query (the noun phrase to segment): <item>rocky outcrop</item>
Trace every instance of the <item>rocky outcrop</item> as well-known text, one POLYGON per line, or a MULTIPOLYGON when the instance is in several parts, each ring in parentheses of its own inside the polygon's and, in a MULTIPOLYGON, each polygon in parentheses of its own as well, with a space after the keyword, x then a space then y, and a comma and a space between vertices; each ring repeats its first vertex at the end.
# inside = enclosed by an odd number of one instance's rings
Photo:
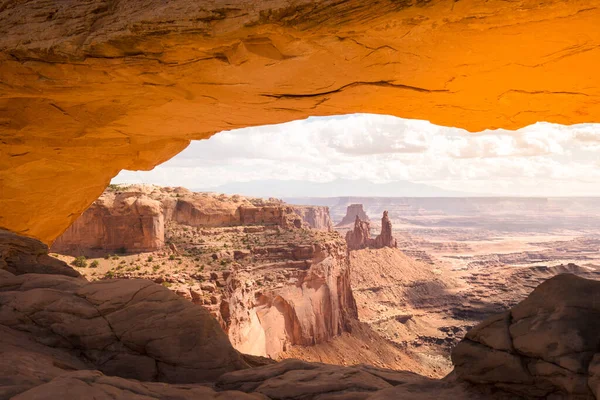
POLYGON ((56 349, 36 341, 40 337, 0 326, 0 351, 2 355, 0 370, 3 385, 0 389, 0 399, 28 400, 83 399, 92 398, 102 400, 154 399, 209 400, 278 400, 297 399, 338 400, 343 399, 364 400, 396 400, 400 399, 427 400, 434 398, 445 400, 454 399, 488 400, 503 398, 497 394, 485 393, 455 382, 444 382, 426 378, 409 372, 388 370, 361 365, 353 367, 345 367, 299 361, 292 359, 269 365, 223 374, 209 385, 196 383, 182 384, 147 382, 118 376, 105 375, 66 349, 56 349))
POLYGON ((153 251, 163 248, 165 240, 165 223, 172 221, 192 227, 215 227, 249 225, 277 226, 286 229, 308 229, 331 230, 331 223, 327 207, 313 206, 292 206, 275 199, 268 200, 204 193, 195 193, 183 188, 162 188, 151 185, 131 185, 108 189, 52 245, 52 251, 67 254, 76 255, 85 254, 95 250, 137 252, 153 251))
POLYGON ((233 345, 241 352, 255 355, 276 357, 292 345, 312 345, 325 342, 349 329, 349 320, 357 318, 356 306, 350 284, 350 268, 344 244, 340 240, 301 246, 289 245, 284 247, 263 249, 262 254, 253 253, 257 265, 253 268, 235 271, 228 277, 224 300, 227 304, 227 321, 226 328, 233 345))
POLYGON ((435 399, 448 400, 465 399, 473 400, 512 399, 501 393, 478 390, 450 379, 443 381, 428 379, 410 372, 376 368, 364 365, 349 367, 334 366, 321 363, 311 363, 290 359, 272 365, 224 374, 215 384, 219 388, 261 394, 272 400, 302 399, 329 400, 428 400, 435 399))
POLYGON ((381 248, 386 247, 397 248, 397 240, 393 237, 392 232, 392 224, 390 220, 388 215, 388 211, 384 211, 383 216, 381 222, 381 233, 375 239, 374 248, 381 248))
POLYGON ((35 239, 24 237, 5 230, 0 229, 0 273, 4 273, 8 276, 35 273, 54 274, 70 276, 76 278, 81 276, 78 272, 71 268, 66 263, 48 255, 48 246, 35 239))
POLYGON ((597 333, 600 328, 600 282, 581 278, 570 274, 562 274, 549 279, 537 287, 530 296, 507 312, 490 318, 469 331, 464 339, 453 351, 452 358, 457 376, 466 381, 498 388, 529 398, 546 398, 550 396, 557 398, 600 398, 600 356, 597 333))
POLYGON ((166 288, 145 280, 111 280, 89 283, 81 279, 57 275, 26 274, 1 279, 0 284, 0 325, 8 330, 10 334, 29 332, 30 340, 55 349, 57 353, 71 355, 69 359, 74 361, 57 366, 63 369, 97 369, 106 374, 146 381, 158 381, 176 383, 200 382, 215 379, 225 372, 247 367, 246 363, 233 348, 218 324, 206 310, 182 299, 166 288))
POLYGON ((347 210, 345 215, 343 218, 336 226, 341 226, 348 225, 356 221, 356 217, 362 221, 369 222, 369 218, 365 212, 362 204, 351 204, 347 206, 347 210))
POLYGON ((164 245, 164 215, 162 203, 143 193, 131 192, 118 192, 108 191, 82 214, 69 229, 52 244, 52 251, 78 255, 90 250, 96 250, 115 251, 119 250, 131 252, 151 251, 159 249, 164 245))
POLYGON ((369 247, 373 243, 373 239, 371 239, 370 230, 370 223, 367 221, 362 221, 357 215, 355 218, 354 229, 347 232, 346 235, 346 243, 349 250, 357 250, 369 247))
POLYGON ((349 250, 357 250, 367 248, 379 249, 385 247, 397 248, 397 241, 392 234, 392 225, 389 219, 387 210, 383 212, 381 232, 374 240, 370 236, 370 223, 366 221, 362 221, 357 215, 355 219, 354 229, 347 232, 346 235, 346 242, 349 250))

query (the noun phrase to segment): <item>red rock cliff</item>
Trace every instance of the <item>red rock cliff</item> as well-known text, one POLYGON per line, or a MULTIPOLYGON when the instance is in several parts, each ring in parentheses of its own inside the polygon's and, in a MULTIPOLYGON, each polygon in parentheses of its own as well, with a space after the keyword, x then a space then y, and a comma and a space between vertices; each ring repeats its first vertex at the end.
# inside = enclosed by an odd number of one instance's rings
MULTIPOLYGON (((283 255, 286 251, 290 253, 284 256, 285 261, 269 263, 262 268, 249 269, 233 272, 229 278, 226 292, 229 322, 227 327, 230 340, 236 349, 247 354, 275 357, 291 345, 312 345, 325 342, 349 329, 349 320, 357 317, 357 310, 350 286, 350 274, 349 261, 345 244, 340 239, 312 245, 270 249, 275 254, 283 255), (263 269, 268 267, 268 273, 263 269)), ((266 260, 274 256, 267 251, 262 257, 266 260)))
POLYGON ((78 254, 90 250, 113 250, 124 249, 128 251, 152 251, 161 248, 164 244, 164 216, 161 202, 152 199, 145 194, 128 192, 120 193, 109 192, 104 195, 82 214, 68 230, 55 241, 51 251, 78 254))
POLYGON ((78 255, 93 250, 115 250, 124 248, 128 251, 153 251, 161 248, 164 243, 164 223, 170 221, 196 227, 215 227, 249 225, 275 225, 286 229, 303 228, 308 229, 331 230, 331 222, 328 208, 319 206, 292 206, 275 199, 268 200, 204 193, 195 193, 183 188, 163 188, 145 185, 133 185, 128 187, 109 189, 80 216, 53 244, 52 251, 78 255))

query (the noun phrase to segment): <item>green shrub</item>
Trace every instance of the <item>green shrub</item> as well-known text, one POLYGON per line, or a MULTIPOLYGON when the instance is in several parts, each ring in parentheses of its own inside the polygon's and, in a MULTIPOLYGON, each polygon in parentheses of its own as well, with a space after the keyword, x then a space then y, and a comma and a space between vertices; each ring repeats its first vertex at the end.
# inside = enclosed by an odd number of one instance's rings
POLYGON ((172 254, 169 256, 169 260, 175 260, 175 256, 176 255, 172 254))
POLYGON ((153 260, 153 256, 149 256, 147 259, 148 262, 152 262, 153 260))
POLYGON ((87 260, 85 256, 80 256, 76 258, 71 262, 71 265, 78 267, 83 268, 87 267, 87 260))
POLYGON ((105 278, 110 279, 114 277, 114 272, 111 270, 110 270, 106 272, 104 276, 105 278))
POLYGON ((95 260, 91 262, 90 267, 91 268, 97 268, 99 266, 99 262, 96 260, 95 260))

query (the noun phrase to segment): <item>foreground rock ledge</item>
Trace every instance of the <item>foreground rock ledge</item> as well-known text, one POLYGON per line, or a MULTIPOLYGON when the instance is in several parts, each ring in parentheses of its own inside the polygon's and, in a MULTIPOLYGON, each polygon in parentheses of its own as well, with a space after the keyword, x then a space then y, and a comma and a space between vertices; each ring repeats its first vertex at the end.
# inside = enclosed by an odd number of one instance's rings
POLYGON ((214 319, 202 307, 191 304, 163 287, 144 280, 116 280, 88 283, 79 278, 58 275, 26 274, 15 276, 5 270, 0 270, 0 374, 2 381, 0 399, 79 399, 84 398, 107 399, 265 399, 421 399, 444 398, 485 399, 506 397, 488 394, 470 386, 451 380, 445 382, 430 379, 408 372, 398 372, 365 366, 343 367, 293 360, 252 368, 248 364, 260 365, 266 362, 241 355, 234 350, 214 319))
POLYGON ((8 0, 0 8, 0 125, 2 132, 0 174, 0 226, 50 243, 71 224, 121 169, 149 169, 178 153, 193 139, 203 139, 222 130, 288 121, 309 116, 365 112, 389 114, 478 131, 487 128, 518 128, 541 120, 566 124, 600 121, 600 75, 596 73, 600 59, 599 0, 503 1, 499 0, 367 1, 300 0, 191 2, 183 0, 57 2, 8 0))
POLYGON ((491 318, 471 330, 452 354, 455 372, 442 380, 428 379, 413 373, 387 370, 362 365, 343 367, 290 359, 276 363, 236 352, 215 319, 203 308, 186 301, 162 286, 145 280, 109 280, 90 283, 69 271, 65 263, 49 264, 42 256, 42 243, 4 232, 0 237, 0 399, 131 399, 193 398, 218 399, 317 399, 321 400, 448 399, 600 399, 600 356, 597 337, 600 326, 600 282, 584 279, 569 274, 559 275, 541 284, 529 297, 507 312, 491 318), (46 274, 30 273, 39 266, 46 274))
POLYGON ((257 357, 243 355, 234 350, 216 321, 205 309, 181 298, 162 286, 145 280, 109 280, 90 283, 78 276, 71 276, 66 265, 38 264, 47 274, 31 273, 31 260, 24 256, 30 251, 37 256, 44 247, 41 243, 4 232, 0 251, 0 399, 79 399, 84 398, 107 399, 263 399, 398 399, 463 398, 476 399, 503 398, 451 379, 444 381, 432 380, 412 373, 386 370, 367 366, 342 367, 289 359, 279 363, 257 357), (20 258, 29 266, 20 268, 20 258))
POLYGON ((512 392, 528 398, 545 398, 552 395, 556 398, 570 398, 583 399, 600 398, 600 353, 598 345, 598 333, 600 329, 600 282, 581 278, 570 274, 563 274, 550 279, 541 284, 531 295, 508 312, 491 318, 472 329, 451 354, 457 376, 469 382, 491 386, 512 392))

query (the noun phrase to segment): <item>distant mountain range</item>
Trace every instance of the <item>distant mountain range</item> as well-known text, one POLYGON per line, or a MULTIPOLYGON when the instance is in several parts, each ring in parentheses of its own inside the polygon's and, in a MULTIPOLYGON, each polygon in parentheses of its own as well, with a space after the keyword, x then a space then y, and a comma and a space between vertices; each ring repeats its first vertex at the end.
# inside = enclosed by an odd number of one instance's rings
POLYGON ((289 197, 330 197, 353 196, 384 197, 459 197, 478 196, 477 194, 446 190, 434 186, 406 181, 397 181, 386 183, 376 183, 366 180, 352 180, 338 179, 330 182, 315 182, 296 180, 260 180, 245 182, 233 182, 218 186, 206 188, 196 188, 195 191, 210 191, 229 194, 237 194, 258 197, 274 197, 278 198, 289 197))

